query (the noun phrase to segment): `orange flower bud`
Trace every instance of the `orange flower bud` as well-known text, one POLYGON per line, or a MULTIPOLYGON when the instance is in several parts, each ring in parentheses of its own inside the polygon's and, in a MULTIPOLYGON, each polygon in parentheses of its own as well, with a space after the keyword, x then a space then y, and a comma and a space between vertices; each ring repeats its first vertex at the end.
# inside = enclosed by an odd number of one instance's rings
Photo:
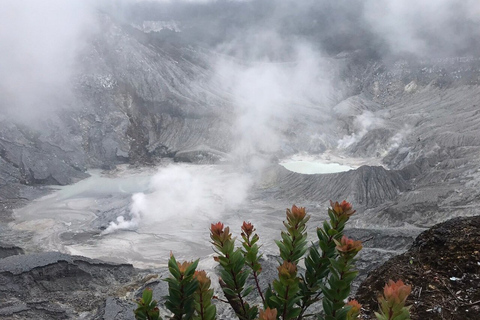
POLYGON ((408 296, 411 292, 411 285, 405 285, 402 280, 398 280, 397 282, 392 281, 394 280, 389 280, 388 284, 385 285, 384 290, 384 296, 386 300, 392 303, 397 304, 404 304, 408 296))
POLYGON ((354 214, 357 211, 352 209, 352 205, 348 202, 345 200, 341 203, 330 201, 330 206, 331 204, 332 209, 337 216, 338 217, 344 217, 348 218, 354 214))
POLYGON ((179 270, 182 275, 185 274, 185 273, 187 269, 193 262, 192 261, 188 262, 186 261, 181 264, 178 262, 177 261, 177 265, 179 269, 179 270))
POLYGON ((294 205, 293 204, 292 209, 287 209, 286 212, 287 220, 291 223, 296 224, 300 222, 306 218, 306 212, 304 207, 297 207, 294 205))
POLYGON ((277 318, 277 311, 274 307, 274 309, 267 308, 266 310, 260 310, 259 316, 259 320, 276 320, 277 318))
POLYGON ((336 241, 334 242, 338 245, 336 247, 339 252, 344 254, 355 253, 359 252, 362 248, 363 247, 361 241, 356 241, 352 239, 350 239, 345 236, 343 236, 340 242, 336 241))
POLYGON ((201 287, 206 286, 204 285, 210 286, 211 281, 204 270, 199 270, 201 271, 195 271, 194 277, 199 283, 201 287))
POLYGON ((279 276, 279 278, 293 279, 296 278, 297 268, 297 266, 293 263, 286 261, 284 261, 282 265, 277 268, 279 276))
POLYGON ((355 300, 351 300, 345 305, 353 307, 348 311, 347 315, 347 319, 357 319, 361 309, 362 305, 357 302, 359 301, 355 300))
POLYGON ((294 205, 293 204, 291 211, 291 212, 293 215, 297 220, 301 220, 305 217, 306 213, 306 211, 305 207, 298 207, 294 205))
POLYGON ((248 237, 252 234, 254 230, 255 230, 253 225, 249 222, 248 223, 244 221, 242 226, 241 228, 245 235, 248 237))

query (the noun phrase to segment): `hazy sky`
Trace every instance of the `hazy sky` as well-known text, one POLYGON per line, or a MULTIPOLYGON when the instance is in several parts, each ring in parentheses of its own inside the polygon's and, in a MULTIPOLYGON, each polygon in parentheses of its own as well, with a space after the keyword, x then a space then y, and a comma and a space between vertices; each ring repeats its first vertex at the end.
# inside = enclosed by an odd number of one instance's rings
POLYGON ((435 56, 450 55, 464 51, 468 53, 470 48, 479 49, 478 40, 480 33, 480 1, 474 0, 464 0, 460 1, 452 0, 392 0, 386 1, 366 0, 364 13, 366 19, 374 32, 387 42, 393 52, 408 52, 424 56, 435 56))
POLYGON ((70 82, 76 54, 85 43, 86 36, 95 29, 95 21, 90 1, 34 0, 2 0, 0 14, 1 27, 0 32, 0 94, 2 98, 0 104, 0 110, 9 112, 13 110, 18 117, 34 117, 62 102, 65 95, 71 88, 70 82))
MULTIPOLYGON (((235 7, 229 12, 211 10, 206 12, 213 12, 202 20, 202 16, 183 17, 185 23, 193 21, 207 34, 216 32, 230 22, 235 25, 216 46, 216 50, 247 59, 256 59, 260 61, 299 58, 297 44, 310 48, 314 56, 330 45, 339 49, 367 45, 380 48, 384 45, 394 54, 405 52, 425 56, 466 55, 480 52, 480 1, 474 0, 391 0, 387 1, 369 0, 358 2, 347 0, 330 1, 324 0, 251 0, 242 12, 235 7), (221 23, 211 22, 217 18, 221 23), (309 33, 308 38, 301 33, 309 33)), ((7 112, 14 110, 16 115, 33 117, 58 105, 68 105, 68 94, 71 89, 71 79, 76 55, 85 45, 88 35, 95 32, 97 24, 96 9, 99 5, 107 6, 122 2, 110 0, 97 1, 91 0, 2 0, 0 39, 0 110, 7 112)), ((207 3, 212 7, 215 0, 191 0, 179 1, 157 0, 175 5, 186 2, 207 3)), ((148 1, 124 0, 123 3, 144 2, 148 1)), ((230 1, 218 1, 226 4, 230 1)))

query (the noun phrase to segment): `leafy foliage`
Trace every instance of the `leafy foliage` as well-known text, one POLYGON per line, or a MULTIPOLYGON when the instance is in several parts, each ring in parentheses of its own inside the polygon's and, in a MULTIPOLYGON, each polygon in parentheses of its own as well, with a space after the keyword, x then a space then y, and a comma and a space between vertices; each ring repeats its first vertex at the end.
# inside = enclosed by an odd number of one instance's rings
POLYGON ((194 294, 195 306, 195 310, 196 312, 193 318, 195 320, 214 320, 216 317, 216 307, 212 303, 212 299, 214 291, 210 288, 211 282, 207 275, 205 271, 195 271, 195 279, 198 283, 198 287, 194 294))
POLYGON ((165 305, 173 314, 172 320, 192 319, 195 310, 194 305, 194 293, 197 289, 199 283, 194 278, 194 274, 199 260, 192 262, 185 262, 181 264, 176 261, 174 256, 171 255, 168 266, 171 276, 165 280, 169 286, 167 299, 165 305))
POLYGON ((261 253, 259 256, 259 247, 257 244, 259 237, 257 234, 252 234, 255 230, 254 226, 251 223, 243 222, 241 236, 243 241, 242 242, 243 249, 242 252, 245 258, 245 262, 247 266, 251 269, 252 273, 256 286, 258 292, 261 298, 263 303, 265 304, 265 299, 262 291, 259 284, 258 276, 262 270, 259 260, 262 256, 261 253))
POLYGON ((297 264, 298 262, 303 256, 307 250, 307 239, 306 224, 310 217, 306 215, 305 208, 299 208, 294 205, 291 210, 287 209, 286 215, 288 220, 283 222, 287 230, 281 232, 281 241, 277 240, 275 241, 280 250, 280 256, 283 260, 297 264))
POLYGON ((140 320, 162 320, 159 314, 159 310, 157 306, 157 301, 152 300, 153 294, 152 290, 148 288, 143 291, 142 298, 139 298, 136 302, 138 306, 136 310, 134 310, 135 319, 140 320))
POLYGON ((228 301, 234 310, 239 319, 246 320, 255 319, 258 313, 258 307, 252 307, 243 299, 254 289, 251 286, 245 287, 247 279, 250 273, 246 267, 244 254, 240 248, 235 248, 234 241, 228 227, 224 228, 221 222, 211 225, 211 235, 212 243, 215 247, 215 251, 219 255, 214 258, 220 263, 221 268, 220 273, 221 278, 220 285, 228 301))
MULTIPOLYGON (((258 242, 259 238, 251 222, 244 222, 241 228, 241 247, 235 248, 235 239, 229 229, 220 222, 211 225, 210 236, 216 254, 214 258, 220 265, 220 286, 226 299, 240 320, 294 320, 300 320, 306 317, 305 313, 312 304, 322 301, 323 312, 315 315, 319 320, 359 320, 361 305, 355 300, 344 302, 349 296, 352 283, 358 273, 354 267, 355 257, 362 248, 361 242, 346 237, 343 232, 346 224, 351 216, 355 213, 350 203, 344 201, 340 203, 332 202, 328 212, 329 220, 324 222, 321 228, 317 228, 318 243, 308 247, 306 227, 310 217, 304 208, 294 206, 286 211, 285 229, 281 233, 281 240, 276 241, 280 257, 277 279, 263 292, 258 278, 262 271, 258 242), (263 307, 251 306, 246 300, 255 287, 246 285, 250 276, 254 280, 257 291, 263 302, 263 307), (297 265, 303 257, 305 265, 305 274, 299 274, 297 265)), ((210 279, 204 271, 195 271, 199 261, 178 263, 172 254, 168 264, 171 276, 166 279, 170 289, 164 305, 173 313, 170 319, 177 320, 216 320, 216 308, 211 300, 215 298, 210 279)), ((390 282, 385 286, 383 296, 379 297, 380 313, 375 313, 378 320, 410 320, 409 308, 405 306, 406 297, 411 293, 411 287, 404 285, 402 281, 390 282)), ((152 301, 152 291, 146 288, 141 299, 137 301, 138 307, 134 312, 137 320, 161 320, 156 301, 152 301)))
POLYGON ((388 284, 385 285, 384 290, 383 296, 380 296, 378 300, 380 305, 380 312, 375 314, 378 320, 410 320, 409 307, 405 307, 405 302, 408 296, 411 292, 411 286, 404 284, 402 280, 398 280, 397 282, 390 280, 388 284))

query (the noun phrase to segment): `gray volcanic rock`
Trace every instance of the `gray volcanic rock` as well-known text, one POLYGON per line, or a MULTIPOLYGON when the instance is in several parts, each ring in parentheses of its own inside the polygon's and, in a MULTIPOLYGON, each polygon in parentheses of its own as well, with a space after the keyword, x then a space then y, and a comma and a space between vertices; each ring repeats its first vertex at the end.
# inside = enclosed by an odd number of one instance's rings
POLYGON ((337 146, 337 152, 346 157, 381 159, 385 169, 370 169, 360 168, 355 172, 341 174, 304 176, 291 173, 267 173, 267 185, 282 185, 271 189, 276 199, 294 199, 299 202, 303 199, 323 202, 333 199, 347 199, 358 206, 367 223, 390 226, 400 226, 406 223, 422 227, 427 227, 455 216, 468 216, 477 214, 475 208, 478 204, 479 168, 479 153, 480 121, 478 107, 480 92, 477 82, 479 58, 459 58, 455 59, 419 60, 374 61, 349 69, 350 73, 346 74, 346 81, 358 81, 361 88, 358 94, 343 100, 333 108, 337 129, 330 132, 344 143, 337 146))
POLYGON ((189 150, 183 150, 176 153, 174 157, 174 162, 185 162, 203 164, 212 164, 220 162, 225 161, 229 158, 229 155, 223 152, 218 151, 204 146, 200 146, 196 148, 189 150))
POLYGON ((42 133, 33 129, 28 129, 20 125, 16 125, 6 119, 0 119, 0 153, 2 168, 2 177, 5 176, 5 180, 9 180, 31 185, 40 184, 50 184, 63 185, 71 183, 76 180, 89 176, 84 173, 85 165, 82 161, 82 155, 81 148, 76 148, 72 145, 66 147, 55 141, 55 136, 50 135, 42 137, 42 133))
POLYGON ((377 128, 369 131, 356 143, 352 147, 347 148, 348 152, 357 156, 364 157, 373 157, 380 158, 382 151, 388 148, 390 141, 394 135, 394 131, 387 128, 377 128))
POLYGON ((0 118, 0 215, 5 219, 10 219, 11 210, 40 195, 45 194, 45 190, 32 188, 31 186, 46 185, 64 185, 72 183, 89 176, 84 172, 86 168, 85 158, 80 145, 76 145, 78 139, 68 133, 64 133, 53 125, 53 121, 43 130, 37 130, 33 128, 27 128, 23 125, 16 124, 4 118, 0 118))
POLYGON ((16 246, 14 246, 3 244, 0 243, 0 259, 2 259, 11 256, 17 255, 24 254, 24 253, 23 249, 16 246))
POLYGON ((98 318, 104 311, 105 302, 109 296, 122 296, 130 289, 124 289, 129 285, 140 286, 135 282, 140 280, 138 273, 131 265, 115 265, 76 256, 71 256, 53 252, 36 254, 18 255, 0 259, 0 280, 2 284, 0 291, 0 318, 9 319, 24 319, 28 318, 43 319, 89 319, 98 318))
POLYGON ((92 163, 116 163, 120 157, 131 163, 151 163, 165 156, 173 156, 176 152, 203 144, 218 150, 226 150, 228 146, 229 128, 227 124, 230 117, 228 107, 214 87, 208 85, 211 74, 210 61, 205 54, 174 42, 162 40, 161 35, 155 33, 147 34, 117 21, 106 15, 101 15, 101 31, 92 40, 92 45, 83 52, 78 79, 78 98, 85 107, 79 115, 83 121, 84 141, 92 163))
POLYGON ((409 184, 398 171, 393 171, 387 170, 382 167, 364 166, 357 169, 346 172, 327 174, 300 174, 289 171, 279 166, 274 168, 275 174, 274 178, 270 177, 269 183, 274 185, 273 190, 277 196, 286 197, 290 199, 294 198, 299 203, 304 200, 323 203, 333 199, 347 199, 356 204, 356 207, 369 208, 394 200, 403 192, 409 190, 409 184))

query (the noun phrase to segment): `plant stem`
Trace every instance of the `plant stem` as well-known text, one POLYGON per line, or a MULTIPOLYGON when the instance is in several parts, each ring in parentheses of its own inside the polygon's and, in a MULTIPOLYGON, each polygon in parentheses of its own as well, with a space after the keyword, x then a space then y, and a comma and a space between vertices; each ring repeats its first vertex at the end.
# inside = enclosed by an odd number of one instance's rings
POLYGON ((289 286, 287 286, 286 289, 284 298, 285 300, 284 306, 282 314, 283 320, 287 320, 286 318, 288 309, 287 311, 288 302, 287 304, 288 298, 289 286))
POLYGON ((231 273, 233 277, 234 282, 236 291, 237 291, 237 295, 239 300, 242 307, 243 314, 244 316, 246 315, 246 311, 244 302, 239 289, 238 286, 236 274, 232 271, 231 272, 231 273))
POLYGON ((254 270, 253 275, 256 285, 257 291, 258 291, 260 296, 262 300, 262 302, 265 306, 265 301, 263 293, 261 290, 258 279, 258 276, 256 270, 255 272, 254 270))

